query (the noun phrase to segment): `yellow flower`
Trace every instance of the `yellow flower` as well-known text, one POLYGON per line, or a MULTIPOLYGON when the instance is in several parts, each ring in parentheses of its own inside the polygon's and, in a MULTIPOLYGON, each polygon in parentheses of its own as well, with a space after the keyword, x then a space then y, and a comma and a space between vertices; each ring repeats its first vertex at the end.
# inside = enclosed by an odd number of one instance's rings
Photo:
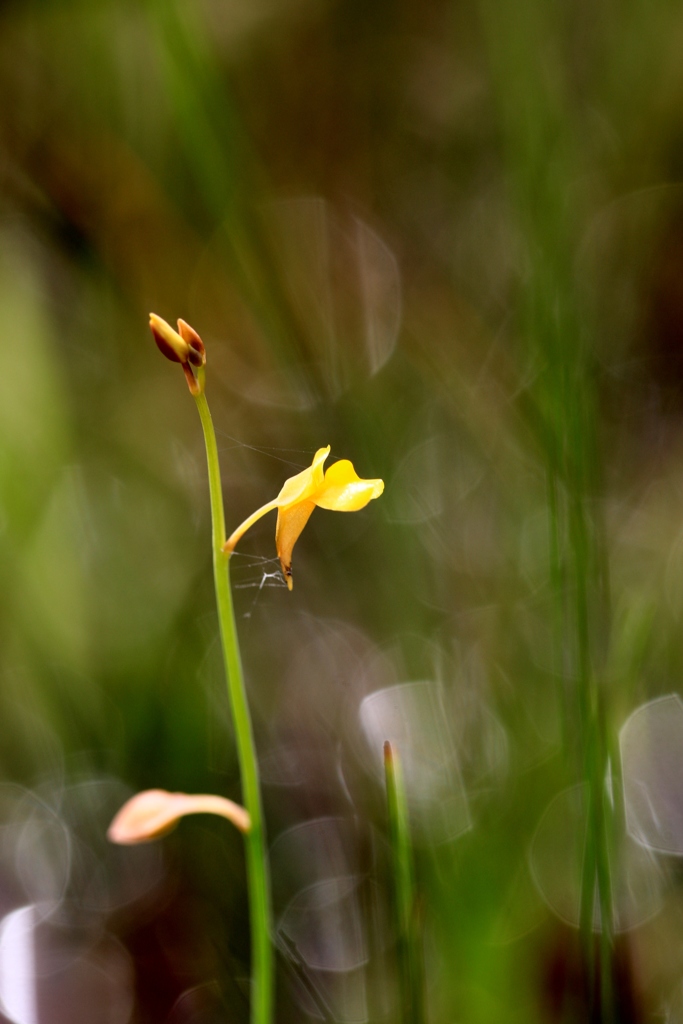
POLYGON ((284 577, 290 591, 293 587, 291 561, 293 547, 316 506, 335 511, 354 511, 362 509, 372 500, 382 494, 385 485, 381 479, 363 480, 358 477, 350 460, 340 460, 323 472, 323 465, 330 451, 330 446, 317 450, 311 466, 287 480, 276 498, 260 508, 243 522, 232 534, 224 546, 225 551, 231 553, 239 540, 249 527, 269 511, 277 508, 276 545, 284 577))
POLYGON ((136 795, 126 802, 114 818, 107 832, 110 841, 125 845, 147 842, 161 837, 171 831, 183 816, 196 813, 212 813, 228 818, 240 831, 247 832, 250 828, 250 817, 245 809, 229 800, 215 795, 190 795, 182 793, 170 793, 164 790, 147 790, 136 795))

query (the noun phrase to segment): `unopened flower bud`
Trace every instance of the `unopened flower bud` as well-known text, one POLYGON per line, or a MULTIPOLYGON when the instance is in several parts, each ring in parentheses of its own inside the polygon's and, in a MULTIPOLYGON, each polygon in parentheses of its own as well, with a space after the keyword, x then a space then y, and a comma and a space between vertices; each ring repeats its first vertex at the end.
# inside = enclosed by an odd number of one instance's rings
POLYGON ((189 350, 188 361, 193 365, 197 367, 205 365, 206 361, 205 350, 204 344, 196 331, 182 319, 178 319, 178 328, 181 338, 187 343, 189 350))
POLYGON ((164 320, 156 314, 151 313, 149 319, 150 328, 156 343, 163 355, 170 360, 184 364, 190 361, 190 344, 164 320))

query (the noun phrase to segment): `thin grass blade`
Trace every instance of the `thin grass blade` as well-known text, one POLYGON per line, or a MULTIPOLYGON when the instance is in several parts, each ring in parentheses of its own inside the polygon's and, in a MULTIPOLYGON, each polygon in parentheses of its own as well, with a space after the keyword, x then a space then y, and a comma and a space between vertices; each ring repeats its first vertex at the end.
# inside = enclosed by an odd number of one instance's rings
POLYGON ((397 752, 389 741, 384 742, 384 759, 394 892, 394 904, 399 964, 399 977, 401 1008, 399 1019, 406 1024, 423 1024, 425 1017, 423 949, 415 892, 414 871, 407 800, 400 761, 397 752))

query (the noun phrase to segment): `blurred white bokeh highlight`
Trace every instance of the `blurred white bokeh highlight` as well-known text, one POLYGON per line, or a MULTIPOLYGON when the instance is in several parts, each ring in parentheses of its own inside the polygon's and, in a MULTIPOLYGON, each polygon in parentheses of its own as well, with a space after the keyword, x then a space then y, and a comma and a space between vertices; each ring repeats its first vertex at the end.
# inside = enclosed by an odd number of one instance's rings
POLYGON ((269 211, 274 243, 292 304, 304 325, 332 396, 338 396, 360 372, 372 376, 382 368, 393 353, 401 324, 401 283, 397 261, 392 251, 373 229, 359 217, 344 218, 320 196, 298 196, 279 200, 271 205, 269 211))
POLYGON ((0 1005, 5 1015, 16 1024, 72 1024, 73 1020, 86 1021, 90 1024, 127 1024, 132 1014, 134 1003, 132 964, 127 953, 114 938, 102 932, 76 930, 68 919, 63 919, 58 909, 32 904, 13 911, 0 922, 0 1005))
POLYGON ((18 1024, 38 1024, 38 1015, 36 999, 36 973, 34 939, 33 935, 35 911, 34 906, 30 905, 12 912, 4 918, 0 927, 0 1004, 5 1014, 18 1024))
POLYGON ((673 694, 643 704, 630 715, 620 732, 620 743, 625 811, 628 832, 638 843, 654 851, 683 856, 683 703, 678 695, 673 694))
POLYGON ((411 822, 417 835, 435 842, 452 840, 471 827, 470 811, 453 738, 444 706, 440 687, 429 680, 399 684, 376 691, 365 697, 360 706, 360 720, 367 744, 370 762, 377 779, 384 785, 383 744, 389 739, 401 759, 411 822))
POLYGON ((7 784, 0 786, 0 872, 3 878, 5 899, 0 902, 0 911, 26 903, 58 904, 64 896, 71 872, 72 844, 68 828, 51 806, 36 795, 16 785, 7 784))
POLYGON ((355 234, 354 238, 365 328, 364 337, 368 368, 371 375, 377 373, 393 354, 401 324, 401 285, 398 264, 393 253, 382 239, 362 219, 354 218, 355 234))
POLYGON ((290 902, 279 920, 279 927, 295 944, 299 954, 308 965, 315 969, 342 972, 354 970, 367 962, 367 949, 363 932, 358 895, 360 879, 355 875, 322 880, 298 892, 290 902))
POLYGON ((143 844, 133 847, 121 847, 107 840, 107 829, 115 814, 134 793, 119 780, 109 776, 93 776, 83 779, 54 794, 61 818, 70 831, 72 847, 71 877, 68 892, 69 899, 80 907, 81 911, 92 914, 108 914, 141 900, 152 893, 164 875, 163 844, 143 844))
POLYGON ((392 522, 410 525, 425 522, 439 516, 444 508, 443 489, 443 465, 440 458, 439 438, 431 437, 412 448, 403 458, 393 476, 388 497, 388 516, 392 522))
POLYGON ((164 873, 163 856, 158 843, 129 850, 107 842, 106 829, 114 814, 132 793, 117 778, 86 775, 68 786, 62 776, 43 781, 36 793, 13 784, 0 785, 0 1011, 15 1024, 71 1024, 75 1020, 96 1024, 127 1024, 134 1009, 133 967, 127 952, 106 929, 109 915, 155 895, 164 873))
MULTIPOLYGON (((587 789, 582 783, 561 791, 551 800, 541 818, 530 846, 529 857, 532 878, 545 903, 556 916, 572 927, 579 928, 581 909, 582 877, 587 833, 587 789)), ((620 932, 631 930, 655 915, 661 908, 662 873, 658 864, 648 851, 624 834, 617 846, 616 855, 610 858, 610 875, 614 913, 614 929, 620 932)), ((593 915, 594 931, 601 931, 600 910, 596 900, 593 915)))
POLYGON ((311 1016, 321 1016, 321 1007, 326 1007, 332 1019, 351 1024, 363 1022, 368 1018, 365 970, 369 955, 364 914, 370 893, 368 880, 359 870, 358 836, 354 822, 347 818, 327 817, 312 820, 290 829, 278 837, 271 850, 271 858, 277 941, 286 962, 293 966, 292 974, 298 978, 293 988, 302 1008, 311 1016))

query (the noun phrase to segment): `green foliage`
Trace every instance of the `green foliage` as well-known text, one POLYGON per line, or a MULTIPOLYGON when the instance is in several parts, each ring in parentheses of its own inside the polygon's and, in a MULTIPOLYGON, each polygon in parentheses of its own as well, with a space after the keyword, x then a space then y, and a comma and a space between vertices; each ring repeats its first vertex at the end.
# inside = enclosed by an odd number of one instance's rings
MULTIPOLYGON (((235 738, 224 691, 211 575, 210 518, 201 435, 180 373, 159 359, 146 329, 149 310, 191 322, 206 343, 228 533, 325 446, 388 486, 381 501, 352 517, 316 513, 296 546, 294 594, 279 581, 270 521, 254 527, 231 561, 235 609, 263 776, 265 814, 271 843, 306 822, 342 818, 355 829, 353 849, 312 844, 274 878, 274 928, 279 957, 278 1018, 399 1019, 416 990, 399 988, 390 963, 397 930, 386 905, 420 906, 430 1022, 639 1020, 662 1010, 677 1020, 681 888, 671 877, 660 915, 623 931, 624 818, 617 736, 634 707, 682 687, 683 240, 681 14, 677 4, 450 3, 175 2, 17 2, 0 11, 0 306, 3 364, 0 380, 0 763, 4 779, 44 794, 83 777, 116 775, 134 789, 155 786, 240 797, 235 738), (406 875, 406 834, 384 849, 384 777, 364 733, 358 710, 368 693, 416 680, 433 682, 451 746, 417 762, 398 750, 428 819, 452 820, 433 798, 445 763, 472 825, 454 835, 410 822, 418 881, 406 875), (567 792, 566 843, 548 824, 567 792)), ((179 895, 187 940, 161 1010, 139 990, 140 1020, 165 1018, 181 991, 217 978, 226 1019, 247 1019, 242 983, 250 957, 243 863, 238 845, 195 823, 168 840, 168 890, 110 922, 135 954, 135 931, 158 912, 167 952, 179 895)))

